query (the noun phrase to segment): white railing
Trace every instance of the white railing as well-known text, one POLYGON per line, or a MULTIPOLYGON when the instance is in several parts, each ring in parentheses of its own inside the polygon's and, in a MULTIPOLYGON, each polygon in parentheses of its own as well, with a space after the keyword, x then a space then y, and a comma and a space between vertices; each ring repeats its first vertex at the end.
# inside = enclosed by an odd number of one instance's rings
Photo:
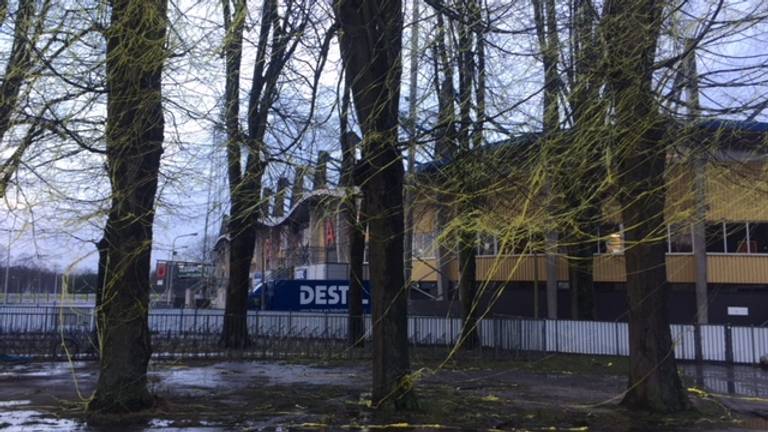
MULTIPOLYGON (((509 351, 529 351, 557 353, 628 356, 628 323, 563 320, 539 320, 520 318, 496 318, 483 319, 477 324, 482 348, 509 351)), ((675 325, 671 326, 676 359, 748 364, 758 364, 761 356, 768 355, 768 328, 713 325, 675 325)), ((249 333, 255 337, 275 337, 343 339, 347 337, 348 323, 347 314, 261 311, 248 311, 249 333)), ((44 333, 93 329, 93 308, 73 306, 59 307, 0 305, 0 335, 18 333, 44 333)), ((149 328, 152 333, 168 335, 212 335, 222 332, 225 311, 212 309, 153 309, 149 315, 149 328)), ((462 330, 462 320, 454 318, 411 316, 408 320, 408 338, 413 345, 453 345, 459 341, 462 330)), ((366 337, 370 337, 371 325, 370 316, 365 316, 366 337)))

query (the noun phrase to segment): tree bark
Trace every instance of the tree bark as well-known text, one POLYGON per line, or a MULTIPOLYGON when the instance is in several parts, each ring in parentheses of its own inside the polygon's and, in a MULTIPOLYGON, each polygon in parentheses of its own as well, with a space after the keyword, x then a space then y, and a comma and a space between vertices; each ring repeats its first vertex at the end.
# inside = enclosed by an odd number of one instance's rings
POLYGON ((597 15, 591 2, 587 0, 575 0, 573 6, 572 26, 573 30, 573 55, 570 73, 571 81, 571 92, 568 99, 575 132, 561 154, 564 171, 559 175, 561 183, 559 188, 564 192, 564 200, 569 206, 567 210, 573 214, 573 227, 569 236, 568 259, 571 300, 571 318, 581 320, 595 320, 593 267, 596 248, 596 237, 601 217, 601 206, 603 194, 598 190, 605 176, 602 160, 602 128, 607 114, 600 99, 599 88, 605 77, 598 71, 599 51, 594 29, 597 15), (575 187, 567 180, 574 177, 580 178, 579 186, 575 187))
POLYGON ((476 293, 476 247, 473 233, 461 233, 459 244, 459 263, 460 267, 459 282, 459 294, 462 306, 462 315, 463 323, 461 339, 462 339, 461 348, 470 350, 478 347, 479 343, 478 328, 477 330, 479 308, 477 304, 476 293))
POLYGON ((107 118, 107 165, 112 187, 112 202, 105 232, 109 233, 104 289, 100 313, 102 322, 100 372, 95 393, 89 404, 89 411, 128 412, 143 409, 152 405, 153 399, 147 388, 147 367, 151 353, 148 323, 150 259, 155 196, 157 187, 164 130, 161 90, 162 69, 166 57, 165 36, 167 25, 165 0, 138 1, 116 0, 112 2, 111 24, 107 32, 107 81, 108 85, 107 118))
POLYGON ((364 323, 363 294, 363 266, 365 246, 365 232, 363 198, 359 209, 357 203, 358 195, 350 192, 354 187, 358 186, 355 176, 355 168, 357 164, 356 150, 360 140, 356 135, 348 130, 348 116, 350 100, 350 91, 349 86, 345 84, 342 99, 342 107, 340 121, 340 130, 342 153, 342 167, 341 184, 348 190, 342 210, 346 224, 349 252, 349 262, 348 321, 348 339, 351 347, 360 348, 364 346, 364 323))
POLYGON ((224 325, 222 330, 221 345, 226 348, 240 349, 248 345, 247 310, 247 296, 250 285, 250 267, 254 252, 256 236, 256 228, 261 209, 259 193, 266 164, 264 157, 268 115, 277 96, 278 81, 284 68, 298 45, 298 41, 308 22, 308 14, 302 12, 294 23, 287 17, 279 17, 280 9, 277 0, 263 0, 261 18, 247 113, 247 135, 240 132, 238 108, 239 104, 240 65, 242 54, 243 29, 247 13, 246 0, 235 0, 235 11, 231 14, 228 1, 224 1, 224 21, 227 34, 225 42, 226 71, 225 104, 225 120, 228 138, 227 150, 230 203, 229 233, 230 237, 230 275, 227 290, 224 325), (244 169, 241 163, 242 150, 248 150, 244 169))
POLYGON ((366 175, 363 190, 367 215, 376 215, 368 218, 370 258, 369 262, 372 288, 373 352, 373 403, 378 406, 391 401, 397 409, 415 408, 416 401, 410 374, 410 365, 407 332, 407 286, 404 279, 404 243, 403 187, 404 173, 398 141, 398 113, 401 70, 401 42, 403 23, 402 3, 398 0, 339 0, 334 5, 335 13, 340 26, 340 46, 346 73, 346 80, 352 90, 355 106, 364 136, 363 147, 363 166, 361 170, 366 175))
POLYGON ((622 403, 629 407, 661 412, 679 411, 688 407, 688 401, 677 371, 667 309, 669 286, 666 279, 666 242, 652 239, 660 237, 664 228, 664 208, 666 187, 664 174, 665 154, 661 145, 663 141, 663 129, 657 124, 640 138, 638 152, 624 159, 622 166, 624 189, 620 196, 624 208, 623 215, 624 225, 632 228, 625 231, 628 248, 625 252, 627 281, 626 285, 629 307, 629 336, 630 362, 628 391, 622 403))
POLYGON ((355 217, 355 211, 357 206, 351 206, 347 213, 348 220, 350 257, 349 286, 348 298, 349 306, 349 338, 350 346, 360 348, 364 346, 364 337, 365 333, 364 322, 363 297, 363 283, 364 279, 363 270, 363 258, 365 246, 365 214, 364 207, 362 204, 359 210, 359 217, 355 217))
MULTIPOLYGON (((479 137, 474 143, 479 143, 482 139, 477 130, 470 134, 473 124, 471 116, 472 100, 472 92, 475 75, 475 52, 473 48, 474 34, 470 21, 479 17, 478 4, 474 1, 469 1, 462 10, 462 20, 459 24, 459 107, 460 127, 458 131, 458 146, 461 154, 468 154, 473 143, 470 136, 479 137)), ((462 228, 458 235, 458 257, 460 268, 460 272, 458 284, 459 296, 462 306, 462 348, 469 349, 475 349, 479 340, 476 326, 478 309, 476 305, 476 232, 471 229, 462 228)), ((459 174, 459 196, 469 197, 460 199, 456 213, 460 215, 472 214, 475 204, 476 184, 471 180, 473 174, 466 172, 459 174)), ((474 222, 469 220, 464 224, 470 224, 474 222)))
POLYGON ((677 372, 667 310, 668 286, 666 279, 665 243, 656 239, 663 236, 666 191, 665 170, 667 151, 664 139, 664 121, 658 113, 653 91, 653 64, 661 26, 663 3, 655 0, 632 1, 628 0, 615 0, 606 3, 605 31, 612 36, 608 48, 610 85, 614 96, 615 126, 614 150, 619 162, 619 200, 622 205, 627 247, 625 252, 629 311, 629 339, 630 361, 628 390, 622 403, 630 408, 664 412, 678 411, 688 408, 688 401, 677 372))
POLYGON ((105 325, 101 321, 104 315, 100 312, 103 302, 103 294, 106 277, 109 243, 107 239, 108 234, 105 232, 103 237, 96 244, 97 251, 99 256, 97 274, 97 278, 95 290, 95 301, 94 312, 96 315, 92 336, 92 342, 97 348, 100 344, 98 338, 100 329, 105 325))

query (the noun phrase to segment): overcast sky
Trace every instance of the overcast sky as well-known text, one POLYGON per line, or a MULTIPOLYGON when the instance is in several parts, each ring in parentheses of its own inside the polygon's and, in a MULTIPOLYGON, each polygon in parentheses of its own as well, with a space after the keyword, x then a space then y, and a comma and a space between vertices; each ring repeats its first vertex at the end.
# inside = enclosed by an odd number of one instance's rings
MULTIPOLYGON (((223 136, 212 128, 220 115, 218 102, 223 92, 224 69, 219 50, 222 38, 220 0, 184 0, 172 3, 170 14, 173 25, 169 40, 174 55, 165 70, 166 141, 156 219, 153 260, 167 259, 174 239, 192 232, 198 236, 181 238, 175 243, 183 258, 199 254, 207 215, 209 235, 217 235, 223 214, 227 212, 227 190, 223 136)), ((80 154, 57 161, 53 166, 32 170, 35 163, 53 159, 50 155, 68 146, 55 142, 33 155, 29 168, 22 167, 17 179, 20 187, 10 189, 0 214, 0 249, 4 252, 10 244, 12 262, 28 263, 32 261, 60 268, 95 268, 97 260, 94 246, 104 225, 104 198, 108 197, 109 183, 103 172, 102 155, 80 154)), ((703 90, 702 104, 715 109, 758 103, 766 98, 766 19, 740 25, 731 22, 748 13, 765 14, 768 7, 758 0, 726 0, 726 6, 697 55, 703 90)), ((491 34, 488 55, 488 94, 490 115, 510 131, 535 130, 539 128, 540 98, 534 95, 541 89, 542 75, 534 34, 491 34), (530 99, 518 107, 518 101, 530 99)), ((322 149, 337 151, 336 89, 339 81, 339 55, 335 40, 321 78, 321 88, 313 123, 299 147, 286 155, 289 163, 306 163, 322 149)), ((420 121, 427 121, 435 112, 429 42, 435 35, 431 9, 422 11, 419 78, 420 121)), ((528 2, 491 1, 493 25, 504 30, 519 30, 531 27, 531 8, 528 2)), ((717 3, 713 0, 700 0, 686 5, 678 19, 678 33, 690 35, 702 30, 701 18, 711 13, 717 3)), ((297 80, 281 87, 280 109, 296 114, 306 113, 309 86, 297 80)), ((255 50, 253 44, 255 28, 247 32, 242 69, 242 96, 245 106, 255 50)), ((401 111, 407 109, 408 50, 411 21, 408 9, 405 34, 403 83, 401 111)), ((317 64, 316 53, 307 46, 293 66, 295 71, 307 71, 317 64)), ((0 29, 0 61, 7 58, 12 27, 6 22, 0 29)), ((267 184, 288 172, 286 165, 278 164, 268 167, 267 184)), ((88 115, 103 120, 104 98, 89 107, 88 115)), ((272 148, 284 145, 287 139, 283 132, 267 137, 272 148)), ((328 1, 315 4, 317 18, 330 14, 328 1)), ((309 37, 317 44, 328 24, 327 19, 309 37)), ((92 46, 76 48, 76 52, 98 57, 99 51, 92 46)), ((250 24, 258 20, 256 1, 251 2, 250 24)), ((86 15, 102 21, 109 15, 90 11, 86 15)), ((10 137, 1 154, 6 155, 17 137, 10 137)), ((418 158, 429 159, 429 148, 425 145, 418 158)), ((675 47, 671 42, 663 45, 660 54, 675 47)), ((71 2, 84 8, 90 2, 80 0, 71 2)), ((487 138, 504 136, 498 132, 489 131, 487 138)), ((563 28, 562 38, 567 38, 567 29, 563 28)), ((274 121, 275 131, 282 128, 274 121)))

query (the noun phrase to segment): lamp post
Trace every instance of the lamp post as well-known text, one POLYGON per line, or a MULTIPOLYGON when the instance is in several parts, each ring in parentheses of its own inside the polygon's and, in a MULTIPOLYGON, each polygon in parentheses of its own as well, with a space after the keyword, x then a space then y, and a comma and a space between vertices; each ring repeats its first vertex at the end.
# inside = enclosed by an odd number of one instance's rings
POLYGON ((170 268, 168 271, 169 282, 168 283, 168 303, 172 305, 173 291, 173 284, 175 269, 175 257, 176 251, 175 244, 178 239, 186 237, 193 237, 199 235, 195 231, 194 233, 190 233, 178 235, 173 239, 172 244, 171 253, 169 261, 170 268))

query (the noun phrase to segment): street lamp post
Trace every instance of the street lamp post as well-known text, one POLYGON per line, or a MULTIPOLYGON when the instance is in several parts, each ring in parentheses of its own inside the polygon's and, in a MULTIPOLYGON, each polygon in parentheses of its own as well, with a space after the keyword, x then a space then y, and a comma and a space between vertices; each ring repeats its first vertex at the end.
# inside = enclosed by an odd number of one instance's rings
POLYGON ((172 305, 173 291, 173 283, 175 272, 175 257, 176 251, 175 244, 178 239, 186 237, 193 237, 199 234, 195 232, 193 233, 182 234, 175 237, 172 242, 171 255, 169 261, 170 268, 168 271, 169 278, 168 287, 168 303, 172 305))

